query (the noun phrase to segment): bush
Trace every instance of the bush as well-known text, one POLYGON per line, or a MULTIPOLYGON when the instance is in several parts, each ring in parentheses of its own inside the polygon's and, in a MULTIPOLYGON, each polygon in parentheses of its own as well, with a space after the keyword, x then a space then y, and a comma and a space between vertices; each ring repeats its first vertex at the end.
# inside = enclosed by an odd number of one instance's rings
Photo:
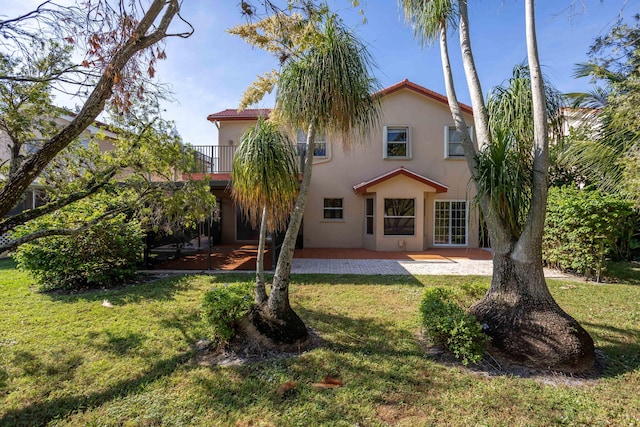
POLYGON ((205 322, 211 329, 215 341, 220 342, 224 342, 230 340, 236 333, 239 320, 245 315, 253 304, 253 298, 252 294, 253 284, 249 282, 244 283, 224 284, 224 286, 214 288, 205 294, 201 309, 203 318, 205 322))
POLYGON ((619 255, 628 244, 622 237, 630 234, 634 214, 632 204, 615 196, 594 190, 582 190, 566 188, 550 188, 543 244, 543 259, 547 265, 563 270, 569 270, 592 277, 603 268, 606 257, 612 255, 619 255))
POLYGON ((471 315, 466 313, 458 304, 453 301, 453 293, 448 289, 436 287, 437 288, 428 288, 425 292, 420 308, 425 335, 435 344, 440 344, 453 353, 457 359, 461 360, 464 365, 471 363, 478 363, 482 358, 484 346, 489 339, 483 332, 482 325, 471 315))
POLYGON ((45 291, 61 290, 68 291, 75 291, 87 288, 112 287, 122 284, 135 276, 138 264, 141 260, 144 247, 142 230, 138 222, 129 220, 123 214, 112 219, 100 222, 86 231, 76 236, 60 236, 43 238, 32 243, 21 245, 13 255, 18 267, 33 274, 38 282, 40 290, 45 291))

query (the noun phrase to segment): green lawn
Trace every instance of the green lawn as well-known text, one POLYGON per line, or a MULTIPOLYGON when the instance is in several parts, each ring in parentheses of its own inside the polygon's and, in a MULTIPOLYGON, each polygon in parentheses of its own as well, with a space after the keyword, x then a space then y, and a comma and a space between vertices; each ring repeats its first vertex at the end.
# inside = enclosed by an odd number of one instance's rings
POLYGON ((217 283, 252 279, 242 275, 186 276, 114 290, 63 296, 34 293, 32 280, 6 260, 0 262, 0 425, 179 426, 237 425, 242 426, 334 425, 355 426, 397 425, 529 426, 567 425, 640 426, 640 287, 621 283, 613 285, 551 281, 549 286, 559 303, 586 327, 608 359, 604 377, 595 383, 578 387, 545 385, 529 379, 478 376, 458 368, 440 365, 422 354, 416 339, 419 323, 417 308, 425 286, 445 285, 466 286, 488 285, 488 278, 471 277, 295 276, 291 299, 295 310, 323 337, 325 345, 295 358, 266 361, 245 366, 211 367, 193 364, 193 344, 205 334, 197 312, 203 293, 217 283), (336 376, 344 382, 344 387, 317 391, 310 386, 326 375, 336 376), (297 382, 296 391, 282 400, 274 391, 287 380, 297 382), (113 304, 113 309, 101 306, 105 299, 113 304))

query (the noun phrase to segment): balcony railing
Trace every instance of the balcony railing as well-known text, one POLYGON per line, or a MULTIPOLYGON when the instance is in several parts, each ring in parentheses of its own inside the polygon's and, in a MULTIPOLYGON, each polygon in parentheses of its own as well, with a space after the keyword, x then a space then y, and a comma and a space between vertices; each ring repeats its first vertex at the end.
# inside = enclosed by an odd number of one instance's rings
POLYGON ((188 148, 192 151, 194 160, 194 166, 191 172, 195 173, 222 174, 231 173, 233 158, 236 150, 236 146, 189 146, 188 148))
MULTIPOLYGON (((226 174, 231 173, 233 158, 237 147, 233 146, 220 146, 215 145, 211 146, 189 146, 188 149, 192 152, 194 160, 194 165, 192 173, 221 174, 226 174)), ((316 144, 314 155, 317 157, 326 157, 326 144, 316 144)), ((306 151, 306 143, 297 143, 297 153, 301 160, 304 158, 306 151)))

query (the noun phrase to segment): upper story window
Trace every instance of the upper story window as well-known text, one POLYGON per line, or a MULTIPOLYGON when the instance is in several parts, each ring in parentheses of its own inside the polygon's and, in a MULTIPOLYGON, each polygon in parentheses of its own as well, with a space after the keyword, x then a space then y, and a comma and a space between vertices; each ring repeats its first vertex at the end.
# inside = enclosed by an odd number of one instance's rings
POLYGON ((383 158, 390 159, 406 159, 411 158, 411 130, 409 126, 385 126, 384 129, 383 154, 383 158))
MULTIPOLYGON (((314 152, 314 157, 327 157, 327 146, 326 139, 325 135, 316 133, 314 144, 315 147, 314 152)), ((306 146, 307 138, 307 133, 300 129, 297 132, 297 140, 298 146, 306 146)))
MULTIPOLYGON (((462 139, 460 134, 457 130, 455 126, 445 126, 444 138, 445 140, 445 158, 464 158, 464 151, 462 143, 462 139)), ((472 130, 471 126, 468 129, 471 137, 473 137, 472 130)))
POLYGON ((343 219, 343 199, 339 198, 324 198, 323 219, 343 219))

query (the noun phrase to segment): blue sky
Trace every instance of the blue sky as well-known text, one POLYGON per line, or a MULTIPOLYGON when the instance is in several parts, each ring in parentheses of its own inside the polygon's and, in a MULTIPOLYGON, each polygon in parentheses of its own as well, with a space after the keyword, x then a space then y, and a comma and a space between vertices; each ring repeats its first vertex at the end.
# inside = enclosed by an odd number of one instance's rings
MULTIPOLYGON (((207 1, 191 1, 184 4, 183 16, 196 28, 192 38, 170 40, 167 47, 168 59, 159 66, 159 74, 162 80, 170 84, 176 99, 176 103, 166 104, 166 118, 173 119, 185 141, 195 145, 210 145, 218 141, 215 126, 206 120, 206 115, 228 108, 236 108, 241 95, 257 75, 276 67, 277 63, 271 56, 246 44, 240 39, 225 33, 226 29, 244 21, 239 12, 238 1, 232 0, 216 1, 214 7, 207 1)), ((570 0, 559 2, 546 0, 538 2, 536 13, 540 56, 546 76, 563 92, 585 91, 589 84, 588 79, 572 79, 574 65, 587 59, 587 51, 595 36, 603 34, 616 22, 621 10, 626 20, 640 11, 638 1, 611 0, 602 2, 590 0, 575 1, 573 11, 570 0)), ((333 0, 330 5, 368 46, 377 66, 374 72, 384 88, 406 78, 440 93, 445 93, 438 46, 421 47, 414 39, 411 28, 406 25, 395 0, 361 0, 367 23, 363 24, 357 9, 351 8, 347 0, 333 0)), ((475 56, 484 92, 508 78, 514 65, 526 59, 524 28, 524 0, 470 1, 470 25, 475 56)), ((460 61, 457 34, 449 38, 459 99, 463 102, 470 102, 460 61)), ((257 107, 272 107, 274 96, 269 96, 257 107)))
MULTIPOLYGON (((212 145, 218 140, 215 126, 206 120, 207 115, 228 108, 236 108, 243 92, 258 75, 277 67, 277 61, 268 54, 250 46, 240 39, 226 33, 226 29, 243 22, 239 9, 240 0, 188 0, 183 3, 182 16, 194 26, 196 32, 188 39, 171 38, 167 43, 167 59, 157 66, 158 77, 172 89, 175 102, 165 103, 165 118, 175 120, 178 131, 186 142, 196 145, 212 145)), ((588 90, 589 79, 572 79, 572 73, 575 63, 586 61, 588 48, 596 36, 604 34, 616 21, 621 12, 627 22, 640 10, 640 0, 538 0, 536 12, 539 50, 544 72, 559 90, 566 92, 588 90)), ((406 24, 395 0, 360 0, 367 22, 363 24, 357 9, 351 8, 349 0, 329 0, 330 5, 368 46, 377 66, 374 73, 384 88, 405 78, 443 94, 444 88, 438 46, 421 47, 414 39, 411 28, 406 24)), ((472 41, 477 66, 485 93, 508 78, 514 65, 526 60, 524 25, 524 0, 473 0, 469 6, 472 41)), ((457 34, 450 37, 450 50, 459 100, 470 103, 459 56, 457 34)), ((11 16, 41 2, 37 0, 0 0, 0 14, 11 16)), ((274 96, 269 96, 257 107, 272 107, 274 96)))

